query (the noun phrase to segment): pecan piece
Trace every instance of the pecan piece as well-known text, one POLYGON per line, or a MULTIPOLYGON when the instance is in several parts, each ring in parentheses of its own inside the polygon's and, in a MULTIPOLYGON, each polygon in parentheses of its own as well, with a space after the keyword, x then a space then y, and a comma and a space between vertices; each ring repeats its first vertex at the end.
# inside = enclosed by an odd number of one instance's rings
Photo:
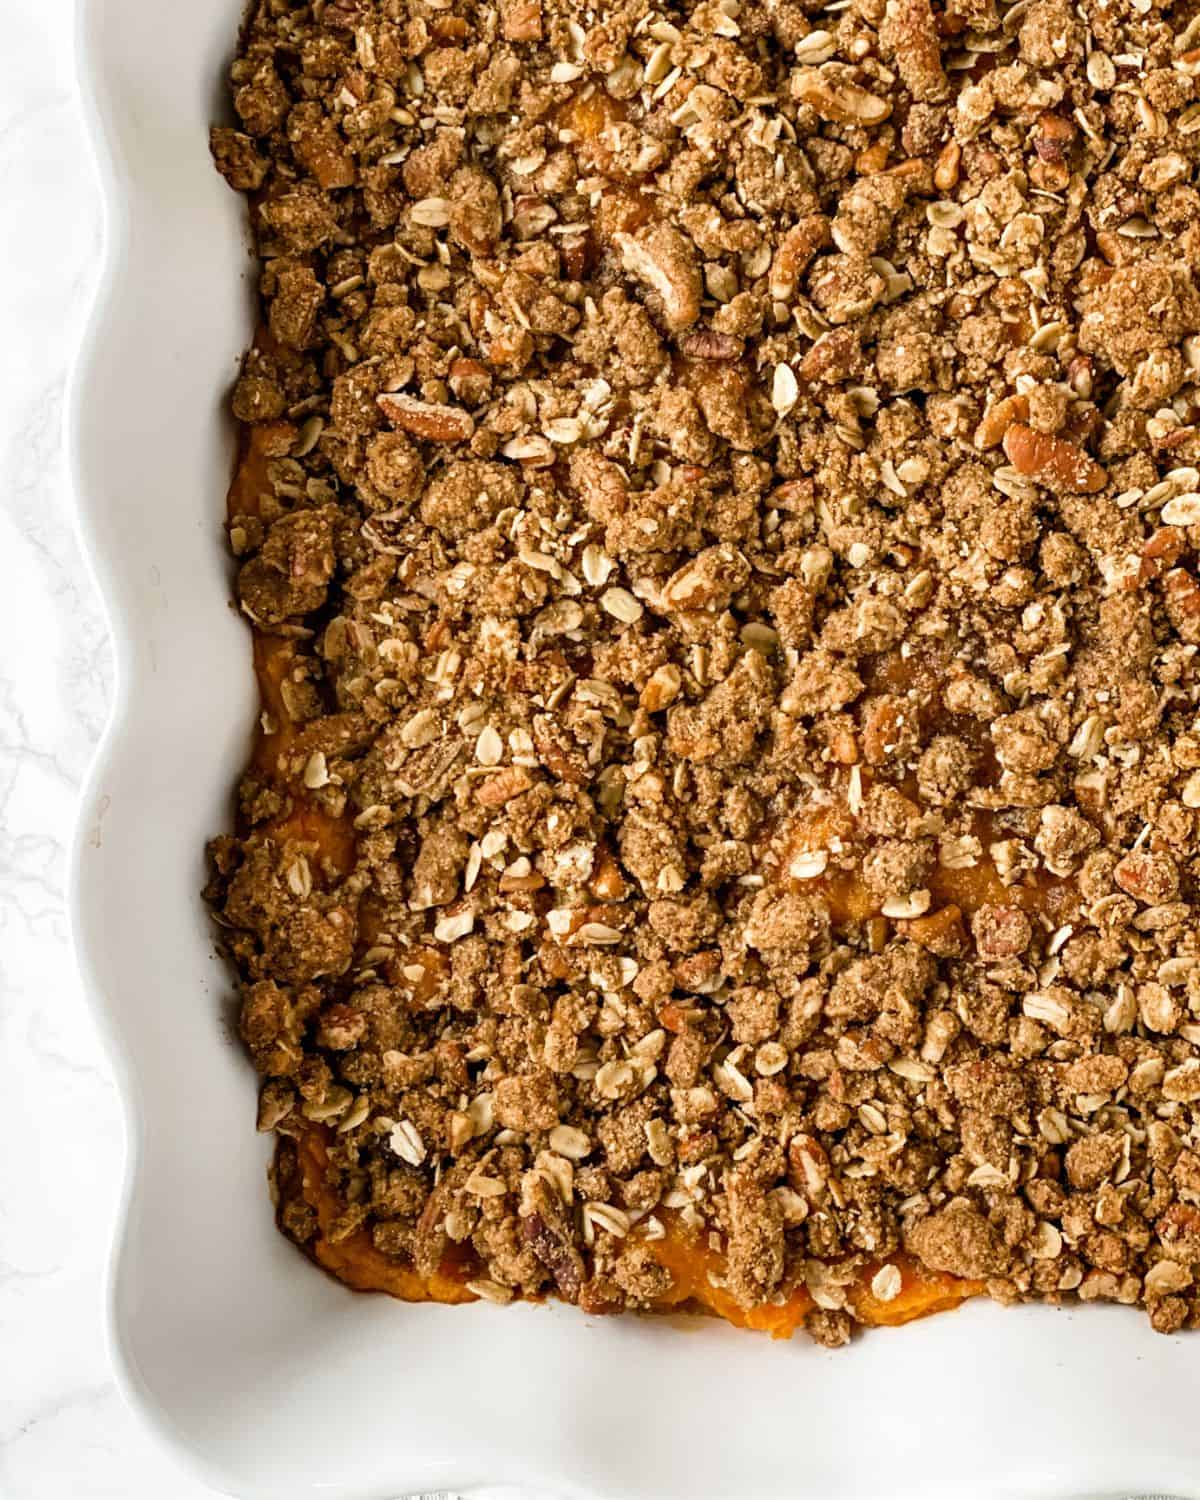
POLYGON ((543 714, 534 716, 532 727, 532 736, 538 756, 547 769, 560 780, 576 785, 585 785, 591 778, 583 755, 578 749, 571 746, 551 715, 543 714))
POLYGON ((479 361, 468 358, 457 358, 451 363, 448 375, 448 384, 456 397, 468 405, 479 405, 489 398, 492 390, 493 380, 491 371, 479 361))
POLYGON ((1178 1260, 1193 1261, 1200 1257, 1200 1210, 1184 1203, 1177 1203, 1170 1206, 1157 1222, 1158 1234, 1163 1246, 1175 1252, 1178 1260))
POLYGON ((778 301, 788 302, 795 296, 800 278, 807 269, 816 253, 829 242, 830 232, 829 220, 821 214, 812 214, 802 219, 785 233, 776 250, 770 268, 769 290, 772 297, 778 301))
POLYGON ((1015 423, 1006 430, 1003 440, 1005 454, 1020 474, 1031 477, 1052 490, 1074 493, 1094 494, 1103 489, 1108 481, 1107 473, 1082 449, 1068 440, 1036 431, 1021 423, 1015 423))
POLYGON ((647 285, 659 298, 667 327, 674 331, 681 331, 695 323, 700 314, 702 283, 694 249, 678 230, 664 222, 635 234, 617 233, 613 242, 621 253, 625 269, 647 285))
POLYGON ((521 767, 513 766, 503 768, 481 781, 476 787, 475 796, 480 805, 487 807, 500 807, 527 791, 533 784, 532 777, 521 767))
POLYGON ((522 1180, 522 1199, 519 1216, 523 1241, 551 1274, 562 1297, 570 1303, 578 1303, 584 1280, 584 1263, 579 1250, 574 1243, 564 1206, 538 1171, 530 1171, 522 1180))
POLYGON ((975 434, 974 441, 976 448, 983 450, 995 447, 1002 441, 1011 425, 1026 422, 1029 414, 1029 401, 1027 395, 1013 394, 996 402, 986 410, 975 434))
POLYGON ((837 383, 850 374, 859 356, 860 346, 858 333, 850 327, 840 327, 823 333, 805 354, 796 371, 799 380, 808 383, 837 383))
POLYGON ((1181 568, 1173 568, 1164 576, 1163 581, 1167 613, 1172 625, 1184 641, 1191 645, 1200 644, 1200 585, 1188 570, 1181 568))
POLYGON ((831 77, 814 68, 802 68, 792 79, 792 92, 796 98, 813 109, 821 118, 835 123, 868 126, 878 125, 888 118, 892 110, 891 103, 850 82, 831 77))
POLYGON ((887 6, 881 36, 894 56, 901 78, 911 94, 918 100, 932 102, 944 99, 949 88, 941 60, 941 47, 935 18, 928 0, 895 0, 887 6))
POLYGON ((311 103, 298 105, 289 117, 288 130, 294 157, 314 178, 322 190, 329 191, 353 186, 357 179, 357 168, 353 157, 348 150, 334 121, 323 115, 320 105, 311 103))
POLYGON ((582 1288, 578 1300, 581 1310, 590 1316, 604 1316, 617 1314, 622 1311, 624 1304, 619 1288, 614 1282, 603 1276, 592 1277, 582 1288))
POLYGON ((571 280, 582 280, 587 274, 593 258, 593 247, 590 235, 585 230, 565 235, 561 238, 559 247, 565 275, 571 280))
POLYGON ((513 231, 519 240, 532 240, 543 233, 557 219, 557 210, 547 199, 535 194, 520 194, 514 200, 512 221, 513 231))
POLYGON ((1030 172, 1031 180, 1036 187, 1045 191, 1058 192, 1064 191, 1070 182, 1071 172, 1067 157, 1076 132, 1075 126, 1067 119, 1052 113, 1045 113, 1039 117, 1032 143, 1037 159, 1030 172))
POLYGON ((726 606, 732 598, 746 583, 750 576, 749 564, 737 548, 724 544, 706 549, 672 575, 662 589, 662 602, 668 610, 720 609, 726 606))
POLYGON ((792 1188, 803 1195, 811 1204, 818 1205, 827 1197, 830 1172, 830 1162, 825 1149, 815 1137, 806 1133, 798 1133, 792 1137, 787 1150, 787 1171, 788 1181, 792 1188))
POLYGON ((862 739, 864 755, 868 765, 883 765, 895 757, 909 753, 916 730, 916 718, 914 709, 906 700, 895 695, 885 694, 867 702, 863 708, 862 739))
POLYGON ((706 329, 685 335, 680 342, 681 353, 690 358, 713 360, 733 360, 739 358, 744 346, 742 340, 733 336, 706 329))
POLYGON ((429 1195, 419 1217, 413 1239, 413 1265, 420 1276, 429 1277, 440 1271, 443 1258, 449 1245, 449 1237, 446 1227, 446 1217, 461 1192, 462 1185, 472 1170, 473 1164, 455 1166, 446 1171, 429 1195))
POLYGON ((622 876, 619 865, 608 850, 601 848, 597 855, 592 878, 589 887, 590 892, 603 903, 623 901, 629 893, 629 886, 622 876))
POLYGON ((472 256, 486 256, 493 253, 501 235, 503 219, 497 187, 486 174, 474 168, 464 166, 454 176, 450 184, 449 226, 452 239, 472 256))
POLYGON ((934 185, 940 192, 947 193, 957 185, 962 155, 962 149, 959 143, 952 140, 943 147, 937 159, 934 170, 934 185))
POLYGON ((1186 538, 1179 529, 1173 526, 1165 526, 1156 530, 1143 546, 1137 582, 1144 583, 1161 576, 1175 565, 1188 549, 1186 538))
POLYGON ((316 1041, 318 1046, 335 1051, 345 1051, 354 1048, 366 1033, 368 1023, 366 1015, 344 1002, 335 1002, 320 1013, 317 1019, 316 1041))
POLYGON ((541 0, 503 0, 500 8, 502 34, 507 41, 528 42, 540 40, 543 33, 542 11, 541 0))
POLYGON ((670 706, 678 696, 682 685, 682 675, 678 666, 670 663, 658 667, 648 680, 640 695, 639 702, 641 708, 648 713, 660 712, 670 706))
POLYGON ((384 414, 394 426, 416 437, 438 443, 457 443, 466 441, 474 434, 475 424, 469 413, 452 406, 425 402, 402 393, 385 393, 378 396, 377 401, 384 414))

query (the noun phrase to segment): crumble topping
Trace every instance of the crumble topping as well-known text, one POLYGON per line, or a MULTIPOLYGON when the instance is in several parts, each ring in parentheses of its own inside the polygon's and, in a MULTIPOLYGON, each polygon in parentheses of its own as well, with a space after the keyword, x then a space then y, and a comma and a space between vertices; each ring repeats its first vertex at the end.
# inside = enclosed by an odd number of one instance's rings
POLYGON ((864 1279, 878 1305, 898 1298, 904 1262, 984 1284, 993 1298, 1140 1302, 1163 1333, 1200 1321, 1200 677, 1200 192, 1200 21, 1191 2, 1040 0, 704 0, 695 6, 566 0, 258 0, 231 72, 237 125, 212 131, 216 166, 251 201, 264 319, 232 398, 246 441, 228 527, 264 690, 263 732, 240 789, 237 834, 213 841, 210 895, 242 984, 242 1036, 263 1079, 259 1126, 278 1132, 282 1227, 311 1245, 318 1215, 295 1185, 300 1144, 321 1133, 332 1245, 364 1234, 379 1254, 426 1277, 457 1266, 471 1294, 497 1301, 552 1292, 593 1312, 655 1306, 678 1276, 662 1247, 683 1236, 721 1260, 713 1276, 743 1309, 810 1294, 812 1337, 843 1344, 860 1312, 848 1288, 864 1279))

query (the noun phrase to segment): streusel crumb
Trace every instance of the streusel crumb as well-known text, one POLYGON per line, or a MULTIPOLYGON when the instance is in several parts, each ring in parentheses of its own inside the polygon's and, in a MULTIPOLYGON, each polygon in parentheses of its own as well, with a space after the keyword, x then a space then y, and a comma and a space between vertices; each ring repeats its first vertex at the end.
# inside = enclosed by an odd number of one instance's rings
POLYGON ((274 1174, 281 1228, 348 1284, 449 1301, 557 1296, 595 1312, 701 1304, 743 1324, 843 1345, 857 1322, 897 1322, 984 1290, 998 1300, 1139 1302, 1165 1333, 1200 1323, 1200 286, 1200 17, 1192 0, 837 0, 618 0, 590 8, 569 0, 258 0, 231 72, 236 123, 212 131, 215 164, 248 199, 261 266, 262 324, 232 396, 244 443, 228 521, 263 694, 262 731, 239 791, 237 833, 214 840, 209 895, 242 985, 242 1038, 263 1079, 258 1124, 279 1136, 274 1174))

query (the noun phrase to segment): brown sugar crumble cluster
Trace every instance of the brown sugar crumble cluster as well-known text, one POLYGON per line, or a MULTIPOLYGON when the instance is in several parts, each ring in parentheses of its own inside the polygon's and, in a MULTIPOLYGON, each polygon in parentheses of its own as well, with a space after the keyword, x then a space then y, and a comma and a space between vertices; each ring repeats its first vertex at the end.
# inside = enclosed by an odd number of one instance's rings
POLYGON ((282 1228, 343 1280, 443 1300, 557 1296, 596 1312, 700 1303, 756 1327, 806 1327, 822 1344, 984 1289, 995 1299, 1142 1303, 1161 1332, 1200 1323, 1200 17, 1160 0, 698 0, 311 0, 258 0, 232 70, 237 126, 212 132, 217 166, 251 200, 264 321, 232 398, 244 439, 229 528, 264 695, 263 730, 240 788, 237 833, 213 842, 210 896, 242 983, 242 1035, 259 1072, 282 1228))

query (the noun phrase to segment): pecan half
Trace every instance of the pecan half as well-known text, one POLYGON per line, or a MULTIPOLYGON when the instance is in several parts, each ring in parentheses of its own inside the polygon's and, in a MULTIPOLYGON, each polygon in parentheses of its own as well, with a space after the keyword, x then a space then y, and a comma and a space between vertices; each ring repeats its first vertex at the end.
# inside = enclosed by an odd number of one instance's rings
POLYGON ((416 437, 439 443, 459 443, 469 440, 475 429, 474 419, 466 411, 452 406, 425 402, 401 393, 383 393, 376 399, 386 418, 396 427, 416 437))
POLYGON ((770 266, 769 289, 772 297, 779 301, 788 302, 795 296, 800 278, 806 271, 817 251, 830 242, 830 222, 824 215, 813 214, 799 221, 782 236, 770 266))
POLYGON ((649 286, 658 295, 667 325, 672 331, 680 331, 695 323, 700 314, 702 286, 695 250, 679 231, 667 224, 661 223, 635 234, 619 233, 614 236, 614 243, 621 252, 625 269, 649 286))
POLYGON ((504 767, 482 780, 476 787, 475 796, 478 803, 486 807, 499 807, 521 795, 533 785, 532 777, 521 766, 504 767))
POLYGON ((1021 423, 1013 423, 1005 432, 1003 440, 1004 451, 1018 473, 1032 478, 1049 488, 1062 492, 1094 494, 1103 489, 1108 481, 1107 472, 1082 449, 1068 440, 1037 431, 1021 423))

